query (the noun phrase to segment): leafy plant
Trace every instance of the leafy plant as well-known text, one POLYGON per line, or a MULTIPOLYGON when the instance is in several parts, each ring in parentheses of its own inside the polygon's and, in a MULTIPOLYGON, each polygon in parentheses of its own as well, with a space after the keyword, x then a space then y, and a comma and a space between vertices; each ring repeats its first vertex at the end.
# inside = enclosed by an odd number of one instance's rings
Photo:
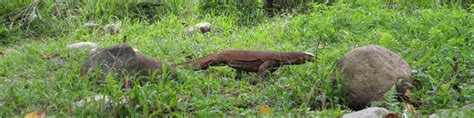
POLYGON ((9 42, 8 39, 8 32, 7 28, 3 25, 0 25, 0 44, 5 44, 9 42))
POLYGON ((398 101, 399 95, 398 93, 395 85, 393 85, 383 96, 383 100, 372 102, 371 105, 373 107, 381 107, 386 108, 391 111, 393 112, 400 113, 402 112, 401 106, 402 104, 398 101))
POLYGON ((216 16, 217 15, 224 15, 233 16, 239 19, 236 21, 240 24, 245 25, 254 25, 262 21, 264 16, 264 14, 262 8, 263 4, 262 1, 258 0, 239 0, 235 1, 221 0, 201 0, 199 4, 200 4, 200 8, 201 14, 205 14, 204 15, 208 14, 216 16))

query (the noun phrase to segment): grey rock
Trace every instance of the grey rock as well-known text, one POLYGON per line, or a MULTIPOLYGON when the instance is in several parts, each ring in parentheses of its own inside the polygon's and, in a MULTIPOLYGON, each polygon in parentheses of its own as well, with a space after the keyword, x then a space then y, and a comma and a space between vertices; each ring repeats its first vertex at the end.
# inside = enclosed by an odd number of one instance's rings
POLYGON ((100 25, 95 23, 90 22, 88 23, 84 23, 83 27, 84 27, 89 30, 92 30, 97 29, 101 27, 100 25))
POLYGON ((346 114, 340 117, 343 118, 383 118, 388 116, 389 115, 393 116, 395 114, 390 114, 392 113, 388 110, 384 108, 376 107, 370 107, 372 108, 368 108, 358 111, 346 114))
POLYGON ((88 97, 87 97, 76 102, 74 102, 72 108, 74 112, 78 107, 85 107, 87 103, 91 105, 91 107, 96 107, 105 109, 109 109, 110 108, 114 105, 123 104, 127 104, 129 101, 130 100, 126 97, 120 97, 120 100, 118 101, 113 101, 111 97, 107 95, 102 95, 98 94, 100 95, 96 95, 88 97))
POLYGON ((96 50, 94 49, 97 48, 98 44, 97 43, 89 42, 81 42, 72 44, 66 46, 66 49, 78 49, 83 50, 88 48, 92 50, 96 50))
POLYGON ((371 45, 353 49, 344 56, 337 66, 338 71, 341 78, 345 83, 349 95, 348 96, 349 107, 355 110, 359 110, 364 108, 371 102, 381 100, 385 92, 387 92, 393 85, 397 85, 397 91, 403 94, 406 89, 411 89, 412 80, 411 79, 411 69, 407 63, 396 54, 387 49, 377 45, 371 45))
POLYGON ((190 35, 195 34, 193 33, 199 32, 203 33, 210 32, 212 27, 211 23, 207 22, 202 22, 197 24, 196 24, 193 26, 188 27, 186 30, 187 34, 190 35))
POLYGON ((211 23, 207 22, 202 22, 195 25, 195 27, 199 29, 201 32, 202 33, 210 32, 212 27, 211 23))

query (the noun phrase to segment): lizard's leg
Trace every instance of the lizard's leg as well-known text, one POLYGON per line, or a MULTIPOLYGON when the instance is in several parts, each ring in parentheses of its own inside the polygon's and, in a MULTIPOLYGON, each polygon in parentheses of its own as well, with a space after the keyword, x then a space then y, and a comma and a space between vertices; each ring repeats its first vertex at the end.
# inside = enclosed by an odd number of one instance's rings
POLYGON ((267 61, 263 63, 259 66, 259 71, 258 73, 261 78, 265 80, 266 78, 267 80, 267 77, 270 71, 270 69, 277 67, 277 62, 272 60, 273 61, 267 61))
POLYGON ((240 69, 236 69, 236 74, 235 79, 241 80, 239 79, 241 79, 243 74, 247 73, 248 72, 240 69))

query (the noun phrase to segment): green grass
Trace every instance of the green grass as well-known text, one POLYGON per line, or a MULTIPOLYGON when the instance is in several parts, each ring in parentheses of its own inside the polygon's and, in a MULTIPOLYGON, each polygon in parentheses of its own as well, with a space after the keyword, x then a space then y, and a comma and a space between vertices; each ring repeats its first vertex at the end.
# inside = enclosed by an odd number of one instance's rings
MULTIPOLYGON (((77 15, 67 15, 63 18, 54 18, 45 10, 41 10, 45 18, 41 21, 34 22, 30 32, 20 28, 9 29, 7 25, 0 27, 0 37, 7 37, 9 43, 0 47, 0 51, 6 53, 0 57, 0 115, 20 115, 35 111, 44 111, 48 115, 67 115, 82 116, 86 115, 107 116, 119 114, 154 116, 171 115, 183 116, 238 115, 259 115, 260 106, 269 105, 272 115, 302 115, 333 116, 351 112, 340 100, 344 97, 339 89, 334 89, 331 83, 332 74, 336 61, 352 48, 373 44, 381 45, 397 53, 412 67, 414 84, 417 88, 411 92, 416 98, 414 102, 423 104, 416 112, 426 115, 439 111, 457 109, 473 102, 474 88, 473 41, 474 35, 472 9, 464 9, 460 7, 439 5, 420 7, 388 7, 381 3, 365 3, 337 2, 330 6, 317 4, 309 4, 306 12, 294 12, 274 17, 265 17, 261 11, 246 12, 257 18, 243 17, 238 13, 230 12, 223 8, 222 13, 213 13, 217 10, 201 9, 197 1, 185 2, 179 1, 174 3, 164 0, 167 5, 164 12, 160 12, 159 18, 144 20, 140 18, 132 19, 137 15, 129 15, 128 10, 116 11, 120 5, 110 8, 104 4, 93 3, 80 7, 77 15), (120 87, 121 78, 109 77, 104 85, 96 85, 94 80, 79 78, 79 68, 89 53, 86 51, 66 50, 65 46, 76 42, 89 41, 100 43, 102 47, 110 46, 120 42, 125 35, 129 38, 128 43, 145 54, 172 63, 187 62, 186 56, 191 55, 195 58, 226 49, 243 49, 285 51, 305 51, 319 54, 317 62, 294 66, 285 66, 276 72, 266 81, 260 81, 255 74, 244 75, 243 80, 237 80, 233 69, 226 67, 213 67, 206 71, 195 71, 179 68, 177 80, 161 80, 124 91, 120 87), (94 103, 78 108, 73 108, 74 103, 89 96, 98 94, 109 95, 115 101, 119 101, 124 95, 132 101, 127 104, 115 104, 105 109, 102 103, 94 103), (100 30, 89 31, 81 26, 84 22, 94 21, 103 25, 113 22, 117 18, 122 27, 122 33, 113 35, 104 33, 100 30), (219 26, 224 31, 220 33, 196 34, 191 36, 186 34, 186 27, 181 22, 193 24, 204 21, 212 23, 214 28, 219 26), (58 53, 64 62, 62 65, 42 57, 58 53), (452 88, 455 84, 461 88, 459 92, 452 88), (318 48, 317 42, 321 42, 322 48, 318 48), (455 61, 455 54, 460 56, 455 61), (191 5, 188 9, 183 5, 191 5), (249 84, 256 81, 258 84, 249 84)), ((43 3, 47 6, 53 3, 43 3)))

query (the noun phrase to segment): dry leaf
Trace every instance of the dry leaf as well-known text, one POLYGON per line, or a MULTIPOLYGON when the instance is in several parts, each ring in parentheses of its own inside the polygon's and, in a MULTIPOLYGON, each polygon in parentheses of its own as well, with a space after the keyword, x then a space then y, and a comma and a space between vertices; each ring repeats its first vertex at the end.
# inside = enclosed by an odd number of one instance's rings
POLYGON ((45 114, 44 112, 29 112, 31 113, 27 113, 24 118, 44 118, 45 114))
POLYGON ((260 113, 261 114, 265 114, 266 115, 270 114, 271 110, 271 108, 267 105, 264 105, 260 106, 259 114, 260 113))
POLYGON ((412 112, 415 112, 416 110, 416 109, 413 105, 409 103, 405 103, 406 108, 412 112))
POLYGON ((317 47, 317 49, 321 49, 325 48, 325 45, 323 44, 319 44, 317 47))
POLYGON ((49 59, 54 57, 58 57, 60 55, 56 53, 57 54, 44 54, 43 57, 45 59, 49 59))
POLYGON ((410 90, 408 89, 407 88, 404 94, 408 99, 408 100, 412 100, 412 95, 410 90))
POLYGON ((398 118, 398 116, 394 113, 389 113, 385 115, 384 118, 398 118))
POLYGON ((123 81, 123 87, 126 89, 130 88, 129 87, 129 83, 128 76, 125 76, 125 77, 123 81))

